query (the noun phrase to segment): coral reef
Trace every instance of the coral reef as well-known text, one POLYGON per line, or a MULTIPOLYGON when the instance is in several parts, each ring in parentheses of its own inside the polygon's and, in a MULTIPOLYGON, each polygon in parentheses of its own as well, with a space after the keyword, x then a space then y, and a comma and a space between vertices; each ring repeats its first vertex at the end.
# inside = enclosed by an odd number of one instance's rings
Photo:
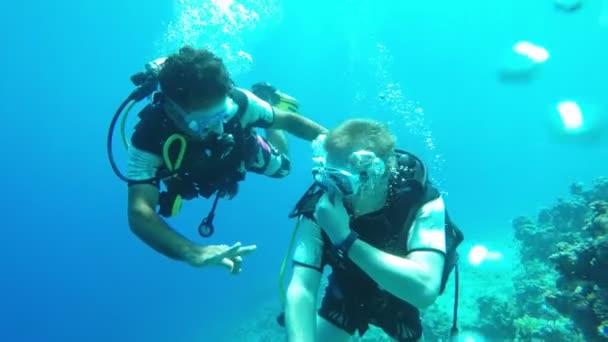
POLYGON ((479 319, 477 327, 483 336, 491 336, 495 340, 508 340, 512 339, 515 333, 514 328, 514 318, 512 314, 515 310, 512 301, 508 299, 502 299, 495 296, 486 296, 478 298, 479 319))
POLYGON ((563 314, 572 318, 588 339, 608 338, 606 331, 606 322, 608 322, 608 224, 607 203, 602 201, 594 201, 589 206, 590 214, 583 229, 583 235, 580 240, 559 242, 555 253, 549 257, 560 274, 557 284, 559 291, 547 298, 548 302, 563 314))
POLYGON ((574 329, 573 325, 571 321, 563 318, 554 320, 541 319, 525 315, 513 321, 516 332, 516 336, 515 341, 560 341, 585 342, 585 339, 580 335, 571 333, 574 329))
MULTIPOLYGON (((608 202, 608 178, 604 177, 594 181, 591 189, 587 191, 581 183, 571 184, 569 198, 557 200, 553 207, 540 209, 535 218, 519 216, 513 220, 513 231, 515 239, 519 242, 519 259, 512 277, 514 292, 512 296, 504 297, 499 290, 477 297, 477 314, 475 329, 490 341, 608 341, 608 202)), ((426 323, 439 324, 434 319, 424 316, 426 323)), ((469 326, 470 322, 462 322, 464 327, 469 326)))
POLYGON ((570 199, 559 199, 553 207, 540 210, 535 221, 526 217, 518 217, 513 222, 514 234, 521 244, 521 268, 514 278, 516 291, 517 317, 514 322, 516 340, 526 340, 535 339, 557 341, 571 341, 575 335, 579 340, 594 341, 608 341, 607 327, 608 323, 608 207, 608 178, 603 177, 594 181, 592 188, 587 190, 579 183, 572 184, 570 188, 570 199))

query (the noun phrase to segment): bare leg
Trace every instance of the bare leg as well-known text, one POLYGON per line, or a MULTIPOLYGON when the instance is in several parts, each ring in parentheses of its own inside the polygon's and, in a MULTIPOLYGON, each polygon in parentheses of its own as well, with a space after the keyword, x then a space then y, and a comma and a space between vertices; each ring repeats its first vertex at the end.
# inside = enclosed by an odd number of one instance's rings
POLYGON ((289 154, 289 150, 287 140, 285 134, 282 130, 266 129, 266 138, 279 152, 285 154, 287 157, 289 154))

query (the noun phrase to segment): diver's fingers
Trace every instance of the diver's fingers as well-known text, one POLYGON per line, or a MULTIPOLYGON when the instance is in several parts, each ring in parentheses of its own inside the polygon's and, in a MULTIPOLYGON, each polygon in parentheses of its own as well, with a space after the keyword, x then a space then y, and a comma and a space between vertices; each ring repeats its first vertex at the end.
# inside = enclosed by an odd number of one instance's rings
POLYGON ((235 264, 234 261, 228 258, 223 258, 221 262, 221 266, 222 265, 226 267, 227 267, 230 272, 233 272, 235 264))
POLYGON ((234 274, 239 274, 242 270, 242 258, 239 256, 238 256, 233 259, 232 258, 233 264, 233 268, 231 269, 231 273, 234 274))
POLYGON ((232 250, 224 256, 231 258, 240 257, 251 253, 257 249, 257 245, 251 245, 247 246, 239 247, 238 249, 232 250))

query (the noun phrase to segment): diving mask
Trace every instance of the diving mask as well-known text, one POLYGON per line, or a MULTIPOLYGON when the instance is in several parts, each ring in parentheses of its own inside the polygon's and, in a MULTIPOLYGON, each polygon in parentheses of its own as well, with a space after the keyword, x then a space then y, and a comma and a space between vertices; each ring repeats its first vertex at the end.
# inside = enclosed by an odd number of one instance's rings
POLYGON ((359 191, 361 183, 361 175, 351 173, 347 171, 335 168, 322 167, 313 168, 313 176, 316 183, 323 188, 331 192, 337 191, 345 196, 349 196, 355 194, 359 191))
POLYGON ((219 134, 223 133, 223 124, 229 121, 236 113, 238 109, 238 105, 229 97, 225 97, 220 103, 209 108, 195 111, 187 112, 180 106, 171 99, 166 98, 166 108, 181 125, 187 127, 194 135, 202 137, 206 136, 210 132, 214 132, 219 134))
POLYGON ((353 152, 348 160, 348 170, 342 168, 327 166, 326 157, 326 152, 319 156, 319 150, 317 150, 313 159, 317 165, 313 169, 313 176, 316 183, 323 188, 329 191, 337 190, 345 196, 353 195, 358 193, 363 183, 367 182, 370 178, 375 179, 384 174, 385 170, 385 163, 372 152, 364 150, 353 152))

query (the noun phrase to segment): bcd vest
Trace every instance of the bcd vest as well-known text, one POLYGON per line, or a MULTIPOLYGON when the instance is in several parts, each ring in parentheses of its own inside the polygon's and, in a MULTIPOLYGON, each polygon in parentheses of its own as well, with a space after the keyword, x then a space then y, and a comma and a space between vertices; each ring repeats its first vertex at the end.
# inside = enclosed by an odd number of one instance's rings
MULTIPOLYGON (((398 161, 397 174, 393 176, 390 182, 389 197, 385 207, 378 211, 364 215, 350 221, 350 228, 357 232, 360 239, 385 252, 403 257, 414 250, 407 250, 408 234, 417 212, 425 204, 439 197, 439 193, 427 179, 425 167, 417 157, 405 151, 395 150, 398 161)), ((323 260, 323 265, 330 265, 332 269, 332 275, 339 283, 352 285, 353 294, 359 296, 364 295, 401 305, 409 305, 379 288, 375 282, 348 258, 340 258, 335 248, 326 248, 333 245, 327 235, 323 232, 324 245, 323 260)), ((446 213, 446 250, 444 270, 439 294, 443 294, 448 278, 458 259, 456 248, 463 240, 462 232, 456 227, 446 213)), ((316 204, 325 191, 314 184, 300 200, 290 215, 292 217, 302 215, 312 220, 316 204)))
MULTIPOLYGON (((182 163, 176 176, 164 180, 169 195, 174 196, 179 194, 183 199, 190 199, 199 195, 208 198, 217 191, 235 194, 238 189, 238 182, 245 179, 246 171, 244 165, 246 159, 251 153, 246 146, 254 146, 246 143, 246 139, 253 139, 251 129, 242 128, 241 120, 247 109, 248 101, 246 94, 234 88, 229 95, 238 106, 237 112, 228 122, 224 123, 224 133, 220 135, 216 134, 210 134, 202 140, 188 139, 182 163)), ((170 137, 181 132, 164 111, 162 93, 157 93, 152 103, 144 108, 139 114, 140 120, 136 126, 131 141, 136 148, 161 156, 166 143, 170 137)), ((179 158, 181 141, 175 141, 168 147, 168 157, 173 163, 179 158)), ((158 170, 157 175, 169 174, 166 163, 158 170)), ((161 202, 161 215, 163 210, 161 202)))

